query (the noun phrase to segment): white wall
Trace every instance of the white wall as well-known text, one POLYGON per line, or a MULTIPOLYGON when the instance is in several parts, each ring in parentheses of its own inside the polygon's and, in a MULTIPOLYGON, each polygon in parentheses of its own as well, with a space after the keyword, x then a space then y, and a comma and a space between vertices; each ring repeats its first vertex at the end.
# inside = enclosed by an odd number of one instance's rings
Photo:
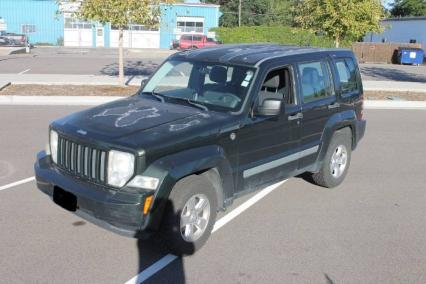
POLYGON ((64 29, 64 46, 73 47, 92 47, 93 45, 93 34, 92 29, 64 29))
MULTIPOLYGON (((159 31, 133 31, 125 30, 123 36, 123 43, 124 47, 129 48, 160 48, 160 35, 159 31)), ((110 35, 110 47, 118 47, 118 30, 111 30, 110 35)))

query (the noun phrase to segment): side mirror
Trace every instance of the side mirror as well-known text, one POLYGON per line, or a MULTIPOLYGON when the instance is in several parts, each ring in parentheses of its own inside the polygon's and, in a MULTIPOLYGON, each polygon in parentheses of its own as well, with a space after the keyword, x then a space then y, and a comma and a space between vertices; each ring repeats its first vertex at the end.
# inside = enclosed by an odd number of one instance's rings
POLYGON ((282 101, 277 99, 265 99, 263 102, 263 104, 257 107, 257 109, 255 113, 258 115, 265 116, 276 116, 280 114, 282 106, 282 101))
POLYGON ((146 78, 142 80, 141 83, 141 87, 144 87, 148 81, 148 78, 146 78))

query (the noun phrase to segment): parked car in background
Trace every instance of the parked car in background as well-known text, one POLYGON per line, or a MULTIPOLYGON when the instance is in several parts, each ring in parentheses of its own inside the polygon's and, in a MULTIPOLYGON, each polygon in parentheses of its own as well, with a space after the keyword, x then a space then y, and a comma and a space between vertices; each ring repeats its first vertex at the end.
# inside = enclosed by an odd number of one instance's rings
POLYGON ((210 37, 208 37, 204 35, 188 34, 183 34, 185 35, 182 35, 179 41, 179 49, 195 49, 202 48, 208 46, 215 46, 221 44, 221 43, 210 37))
MULTIPOLYGON (((0 34, 0 38, 4 39, 3 40, 3 42, 8 42, 7 46, 26 46, 28 42, 28 38, 26 35, 22 34, 11 33, 1 32, 0 34)), ((0 44, 1 46, 1 42, 0 44)))
POLYGON ((179 47, 179 42, 181 42, 177 39, 174 39, 171 44, 171 49, 178 49, 179 47))

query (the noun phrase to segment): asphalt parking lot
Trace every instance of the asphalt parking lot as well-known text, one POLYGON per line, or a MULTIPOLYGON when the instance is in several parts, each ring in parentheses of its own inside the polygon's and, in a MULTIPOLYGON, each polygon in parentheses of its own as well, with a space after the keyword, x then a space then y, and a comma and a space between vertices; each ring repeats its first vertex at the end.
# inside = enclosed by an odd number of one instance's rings
POLYGON ((204 248, 192 256, 181 259, 169 256, 170 263, 151 276, 153 270, 163 267, 167 253, 153 241, 144 242, 120 236, 92 225, 56 206, 37 189, 33 181, 7 188, 3 186, 33 176, 33 164, 37 150, 44 149, 47 139, 47 126, 51 120, 78 110, 83 107, 0 106, 0 150, 0 204, 0 283, 126 283, 141 272, 140 279, 147 276, 146 283, 426 283, 426 258, 425 175, 426 161, 424 151, 426 111, 402 110, 368 110, 365 115, 368 120, 366 136, 353 156, 350 172, 345 182, 339 188, 332 190, 316 187, 299 178, 292 178, 249 208, 246 201, 254 195, 239 199, 230 210, 219 217, 226 217, 233 210, 247 209, 215 232, 204 248))
MULTIPOLYGON (((65 48, 60 48, 50 47, 48 48, 37 48, 33 50, 31 54, 0 56, 0 74, 54 74, 87 75, 100 75, 115 76, 118 74, 117 53, 117 49, 65 48)), ((382 81, 401 81, 426 83, 426 65, 420 66, 399 65, 391 64, 360 64, 361 72, 364 80, 382 81)), ((127 76, 148 76, 158 67, 166 57, 174 52, 169 50, 125 50, 125 66, 124 71, 127 76)))

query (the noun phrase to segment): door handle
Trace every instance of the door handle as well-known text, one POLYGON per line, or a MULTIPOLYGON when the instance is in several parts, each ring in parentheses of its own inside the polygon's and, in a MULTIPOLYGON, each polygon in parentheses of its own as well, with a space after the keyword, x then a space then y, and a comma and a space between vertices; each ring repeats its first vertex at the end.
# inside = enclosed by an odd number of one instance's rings
POLYGON ((328 104, 328 109, 334 109, 340 107, 340 104, 337 102, 334 103, 329 105, 328 104))
POLYGON ((291 121, 301 119, 303 118, 303 113, 300 112, 298 113, 297 114, 288 116, 288 120, 291 121))

